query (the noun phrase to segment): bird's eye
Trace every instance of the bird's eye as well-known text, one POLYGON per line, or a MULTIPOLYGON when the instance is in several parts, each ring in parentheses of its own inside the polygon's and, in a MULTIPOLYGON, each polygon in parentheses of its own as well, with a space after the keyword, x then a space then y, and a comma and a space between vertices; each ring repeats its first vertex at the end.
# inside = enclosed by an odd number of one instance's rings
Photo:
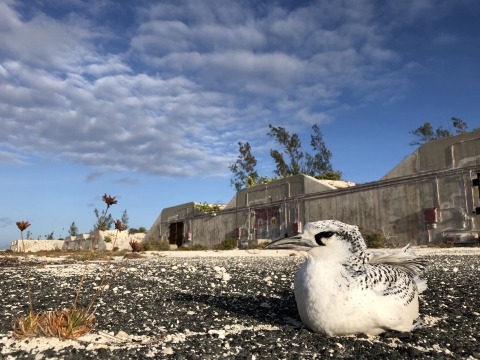
POLYGON ((315 235, 315 240, 318 245, 323 246, 325 245, 322 241, 321 239, 324 238, 329 238, 333 236, 334 234, 334 232, 328 231, 326 232, 321 232, 315 235))

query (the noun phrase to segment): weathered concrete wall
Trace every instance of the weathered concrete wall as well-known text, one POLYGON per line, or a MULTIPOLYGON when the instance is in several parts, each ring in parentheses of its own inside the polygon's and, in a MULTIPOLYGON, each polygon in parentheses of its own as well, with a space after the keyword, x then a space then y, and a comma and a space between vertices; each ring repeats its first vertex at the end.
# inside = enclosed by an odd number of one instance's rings
POLYGON ((419 190, 416 184, 401 184, 393 186, 363 189, 359 188, 357 191, 344 194, 334 192, 327 197, 312 199, 305 199, 305 222, 334 219, 350 224, 360 225, 370 231, 384 232, 397 237, 396 241, 403 244, 405 239, 413 245, 422 244, 424 235, 420 214, 420 201, 419 190))
POLYGON ((235 228, 242 228, 242 237, 246 242, 248 235, 248 209, 244 209, 243 211, 218 212, 216 216, 207 215, 193 219, 192 237, 193 239, 192 244, 201 244, 211 248, 218 244, 225 239, 235 238, 235 228))
POLYGON ((478 215, 474 214, 478 195, 471 195, 479 192, 477 188, 472 188, 470 171, 457 170, 428 176, 408 179, 377 185, 373 183, 353 189, 346 193, 338 191, 314 198, 305 198, 305 222, 329 219, 336 219, 347 223, 361 225, 371 231, 377 231, 392 236, 391 241, 392 245, 425 245, 429 243, 439 243, 444 242, 444 231, 461 232, 478 229, 478 215), (434 225, 426 223, 424 217, 424 210, 436 207, 438 212, 438 220, 434 225))
MULTIPOLYGON (((30 252, 44 251, 57 250, 61 250, 63 246, 64 242, 63 240, 23 240, 24 245, 25 247, 25 251, 30 252)), ((13 241, 10 245, 10 250, 17 252, 23 252, 23 248, 22 239, 13 241)))
POLYGON ((192 217, 199 212, 194 208, 195 202, 190 202, 163 209, 161 213, 148 231, 144 240, 144 241, 148 241, 157 240, 161 238, 168 238, 169 234, 169 229, 168 224, 172 222, 181 221, 188 218, 192 217))
POLYGON ((293 234, 291 224, 299 221, 303 224, 313 221, 335 219, 351 224, 362 225, 367 231, 376 231, 389 236, 389 246, 420 245, 445 242, 444 234, 449 231, 456 232, 479 231, 480 215, 474 214, 475 208, 480 207, 478 188, 472 186, 472 178, 477 176, 475 170, 455 169, 446 172, 393 179, 388 181, 366 184, 350 188, 307 194, 268 204, 259 204, 223 212, 218 212, 216 216, 193 217, 193 244, 199 243, 211 248, 225 239, 235 237, 235 228, 242 228, 239 245, 255 239, 255 231, 253 227, 256 210, 279 207, 280 237, 285 233, 289 236, 293 234), (424 217, 424 210, 437 207, 438 220, 435 224, 427 223, 424 217))
MULTIPOLYGON (((117 234, 117 230, 108 230, 104 231, 100 231, 95 247, 96 250, 110 250, 114 247, 118 247, 119 250, 130 250, 131 248, 129 242, 132 241, 142 242, 145 238, 145 234, 141 233, 133 234, 128 234, 127 230, 122 231, 117 234), (105 242, 106 237, 110 238, 110 242, 105 242)), ((95 240, 96 232, 92 232, 88 234, 80 234, 75 237, 67 237, 62 248, 64 250, 90 250, 92 243, 95 240)))
POLYGON ((415 174, 423 172, 444 170, 448 169, 459 168, 480 164, 480 129, 467 133, 446 138, 428 142, 420 147, 408 157, 383 177, 382 180, 415 174))
POLYGON ((300 195, 307 193, 326 191, 337 188, 325 180, 318 180, 309 176, 303 175, 296 175, 290 177, 284 178, 270 183, 251 187, 240 190, 236 195, 236 206, 239 207, 266 204, 282 200, 289 197, 300 195))

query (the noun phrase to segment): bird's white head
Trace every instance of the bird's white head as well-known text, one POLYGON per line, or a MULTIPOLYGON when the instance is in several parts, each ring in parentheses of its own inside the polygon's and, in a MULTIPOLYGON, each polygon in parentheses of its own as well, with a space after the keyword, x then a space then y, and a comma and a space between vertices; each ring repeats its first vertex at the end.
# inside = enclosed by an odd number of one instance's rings
POLYGON ((346 224, 336 220, 324 220, 306 224, 302 234, 295 236, 278 240, 273 242, 266 247, 266 249, 287 249, 310 250, 310 249, 324 246, 328 247, 341 246, 354 253, 366 250, 365 242, 357 226, 346 224))

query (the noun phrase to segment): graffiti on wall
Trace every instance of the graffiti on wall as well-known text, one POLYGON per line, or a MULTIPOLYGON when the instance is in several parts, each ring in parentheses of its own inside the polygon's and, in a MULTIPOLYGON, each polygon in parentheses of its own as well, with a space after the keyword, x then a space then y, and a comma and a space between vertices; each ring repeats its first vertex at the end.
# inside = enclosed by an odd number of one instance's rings
POLYGON ((254 223, 255 239, 269 239, 274 240, 280 238, 280 226, 281 222, 280 215, 280 208, 278 207, 255 209, 255 219, 254 223))

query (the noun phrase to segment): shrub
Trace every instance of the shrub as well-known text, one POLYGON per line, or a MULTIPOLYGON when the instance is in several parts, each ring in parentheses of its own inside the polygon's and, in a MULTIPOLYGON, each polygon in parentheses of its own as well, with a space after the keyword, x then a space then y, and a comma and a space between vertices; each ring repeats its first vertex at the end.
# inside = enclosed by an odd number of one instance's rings
POLYGON ((208 247, 204 245, 200 244, 195 244, 192 246, 185 246, 185 245, 178 248, 177 250, 182 251, 197 251, 208 250, 208 247))
POLYGON ((199 211, 207 213, 216 212, 221 210, 221 207, 217 204, 209 204, 205 202, 201 203, 195 203, 194 208, 199 210, 199 211))
POLYGON ((104 242, 109 243, 112 241, 111 237, 107 236, 105 236, 104 241, 104 242))
POLYGON ((369 231, 364 228, 363 226, 359 225, 358 224, 359 230, 360 232, 363 237, 368 248, 381 248, 385 247, 385 241, 386 241, 385 237, 382 233, 373 231, 369 231))
POLYGON ((154 241, 145 242, 141 243, 143 250, 148 251, 154 250, 155 251, 166 251, 170 250, 170 245, 168 241, 166 240, 152 240, 154 241))
POLYGON ((237 240, 234 238, 229 238, 231 239, 227 239, 223 240, 220 244, 214 246, 214 249, 217 250, 231 250, 236 248, 237 246, 237 240))
POLYGON ((141 228, 136 229, 138 228, 130 228, 128 231, 129 234, 144 233, 148 232, 147 231, 145 227, 139 227, 141 228))
POLYGON ((261 243, 256 244, 254 243, 250 244, 248 248, 251 249, 258 249, 262 250, 269 244, 271 243, 269 242, 263 242, 261 243))

